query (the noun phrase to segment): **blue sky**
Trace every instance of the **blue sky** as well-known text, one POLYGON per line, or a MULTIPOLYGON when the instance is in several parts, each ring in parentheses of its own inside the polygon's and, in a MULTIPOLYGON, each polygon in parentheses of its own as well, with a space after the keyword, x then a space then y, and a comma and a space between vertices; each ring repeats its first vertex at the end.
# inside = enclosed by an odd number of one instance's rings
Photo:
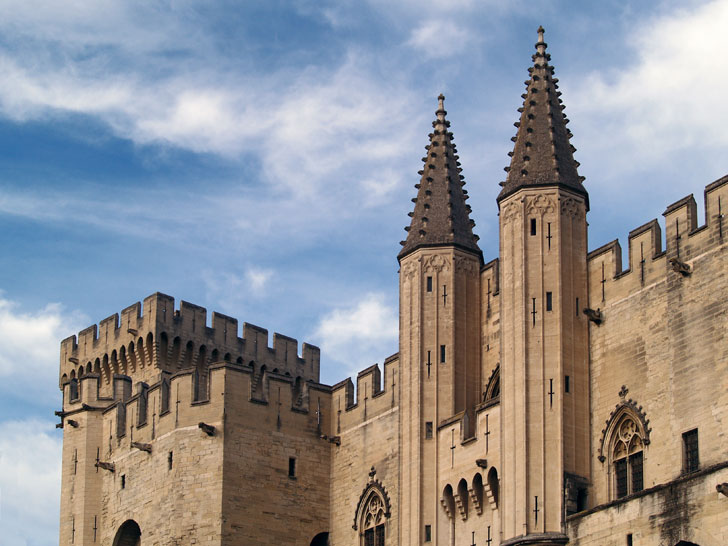
POLYGON ((57 377, 59 340, 157 291, 218 311, 322 347, 322 381, 335 382, 397 351, 397 255, 439 92, 444 93, 486 261, 498 256, 496 195, 506 164, 538 26, 543 24, 590 197, 590 249, 620 237, 663 212, 667 205, 693 192, 701 210, 703 186, 726 174, 727 75, 722 57, 728 2, 691 0, 571 2, 511 3, 487 0, 229 1, 99 1, 0 0, 0 319, 0 525, 10 546, 57 543, 61 435, 54 427, 53 410, 61 408, 57 377))

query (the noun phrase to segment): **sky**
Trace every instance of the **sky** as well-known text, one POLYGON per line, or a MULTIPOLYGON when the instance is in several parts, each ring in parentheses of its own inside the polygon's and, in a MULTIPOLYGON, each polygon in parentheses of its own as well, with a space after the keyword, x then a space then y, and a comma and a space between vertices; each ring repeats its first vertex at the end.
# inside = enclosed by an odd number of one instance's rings
POLYGON ((590 200, 590 249, 619 238, 624 249, 629 231, 662 214, 666 206, 693 192, 702 224, 703 187, 727 173, 728 74, 723 56, 728 0, 602 0, 598 3, 545 0, 539 4, 490 0, 264 0, 203 2, 190 0, 0 0, 0 415, 0 524, 7 546, 57 544, 62 436, 52 412, 62 407, 58 379, 59 341, 157 291, 208 308, 251 323, 322 347, 322 383, 334 383, 397 352, 398 254, 440 92, 444 93, 485 261, 498 257, 497 195, 507 161, 538 27, 543 24, 590 200))

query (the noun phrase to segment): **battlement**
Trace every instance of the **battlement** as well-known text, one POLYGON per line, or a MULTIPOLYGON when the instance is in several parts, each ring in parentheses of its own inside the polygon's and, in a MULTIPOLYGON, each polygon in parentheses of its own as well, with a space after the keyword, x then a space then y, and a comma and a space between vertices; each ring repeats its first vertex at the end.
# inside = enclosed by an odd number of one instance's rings
POLYGON ((665 282, 672 277, 681 278, 694 274, 700 275, 699 260, 728 242, 728 175, 706 186, 704 193, 705 211, 705 225, 697 226, 697 206, 692 193, 667 207, 663 214, 665 221, 664 250, 662 231, 658 221, 654 219, 631 231, 628 237, 628 259, 627 268, 623 270, 621 245, 617 239, 590 252, 587 257, 590 295, 589 306, 594 309, 603 307, 611 302, 628 296, 656 283, 665 282))
POLYGON ((375 364, 363 370, 357 374, 356 394, 351 378, 347 378, 331 387, 332 395, 332 405, 337 434, 344 430, 358 425, 394 408, 398 402, 399 354, 394 354, 384 360, 384 375, 382 383, 382 375, 379 365, 375 364))
POLYGON ((205 369, 215 362, 231 362, 259 369, 263 367, 273 372, 318 382, 320 370, 320 351, 318 347, 303 342, 300 357, 298 351, 298 343, 296 339, 274 332, 272 348, 268 344, 268 330, 248 323, 243 323, 241 338, 238 334, 238 320, 216 312, 212 313, 211 326, 207 326, 207 309, 181 300, 179 309, 175 309, 175 299, 162 293, 155 293, 121 311, 79 332, 78 336, 71 336, 61 341, 60 368, 60 385, 90 373, 100 375, 102 384, 109 385, 114 374, 133 375, 136 381, 155 382, 159 372, 173 373, 188 368, 205 369))
POLYGON ((113 430, 117 445, 121 445, 123 438, 128 436, 127 440, 147 442, 173 429, 196 425, 200 422, 219 423, 226 409, 240 413, 243 404, 242 415, 252 411, 273 415, 282 424, 294 420, 299 426, 305 422, 310 427, 330 427, 332 423, 324 423, 323 418, 330 408, 331 387, 312 382, 303 382, 281 374, 266 373, 257 392, 255 387, 257 378, 251 368, 218 362, 209 368, 209 386, 204 397, 200 397, 198 378, 192 370, 185 370, 161 379, 152 385, 140 382, 133 385, 130 376, 115 375, 112 396, 102 396, 101 375, 90 373, 80 378, 76 393, 71 382, 64 384, 64 419, 74 419, 73 415, 88 411, 102 411, 105 419, 113 423, 108 429, 113 430), (286 419, 286 413, 306 416, 286 419))

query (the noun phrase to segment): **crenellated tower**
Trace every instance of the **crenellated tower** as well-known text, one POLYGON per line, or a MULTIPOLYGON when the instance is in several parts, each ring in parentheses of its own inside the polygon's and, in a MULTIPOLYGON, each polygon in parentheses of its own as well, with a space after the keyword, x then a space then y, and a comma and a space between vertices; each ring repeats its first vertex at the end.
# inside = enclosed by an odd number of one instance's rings
POLYGON ((438 106, 419 184, 407 237, 398 256, 400 267, 400 324, 401 400, 401 501, 403 533, 399 542, 402 546, 423 543, 426 524, 430 526, 430 532, 442 543, 447 543, 451 529, 437 529, 437 512, 439 508, 437 428, 439 423, 459 413, 470 412, 478 400, 480 365, 479 340, 480 336, 479 271, 482 264, 482 255, 472 230, 474 223, 469 216, 471 211, 458 158, 444 107, 444 96, 440 95, 438 106))
POLYGON ((544 29, 539 27, 536 48, 519 121, 506 181, 498 198, 500 221, 502 444, 504 448, 502 479, 503 508, 500 512, 503 544, 547 545, 567 543, 563 528, 565 516, 585 503, 589 472, 589 411, 588 320, 582 312, 587 300, 587 226, 588 196, 578 172, 566 119, 544 36, 544 29))

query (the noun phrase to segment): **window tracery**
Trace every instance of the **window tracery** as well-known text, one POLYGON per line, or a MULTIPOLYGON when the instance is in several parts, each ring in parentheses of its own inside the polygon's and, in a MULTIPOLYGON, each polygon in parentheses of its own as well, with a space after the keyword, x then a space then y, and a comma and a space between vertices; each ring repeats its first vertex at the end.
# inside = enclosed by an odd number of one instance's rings
POLYGON ((372 493, 363 511, 361 527, 363 535, 363 542, 364 546, 385 546, 385 528, 386 512, 384 503, 378 494, 372 493))
POLYGON ((645 442, 643 440, 641 429, 633 417, 627 413, 624 413, 614 428, 611 445, 611 463, 613 470, 614 498, 621 498, 644 489, 643 469, 643 455, 645 442))

